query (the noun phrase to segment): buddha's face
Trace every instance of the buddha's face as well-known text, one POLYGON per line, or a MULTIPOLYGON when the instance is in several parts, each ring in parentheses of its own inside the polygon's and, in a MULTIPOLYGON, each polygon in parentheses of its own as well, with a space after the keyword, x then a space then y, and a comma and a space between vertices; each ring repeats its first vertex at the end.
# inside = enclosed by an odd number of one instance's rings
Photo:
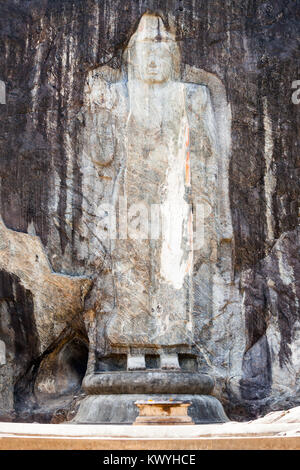
POLYGON ((172 70, 172 56, 168 42, 164 41, 148 40, 136 41, 135 48, 134 59, 132 64, 133 66, 135 77, 149 84, 162 83, 167 81, 171 78, 172 70))

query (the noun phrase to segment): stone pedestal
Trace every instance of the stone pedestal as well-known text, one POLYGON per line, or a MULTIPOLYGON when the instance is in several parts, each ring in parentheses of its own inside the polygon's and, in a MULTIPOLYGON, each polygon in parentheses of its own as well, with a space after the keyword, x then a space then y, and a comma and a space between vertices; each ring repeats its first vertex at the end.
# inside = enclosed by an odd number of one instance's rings
POLYGON ((152 400, 154 402, 170 402, 171 398, 174 402, 189 403, 188 415, 195 424, 219 423, 228 421, 221 404, 215 397, 209 396, 214 386, 214 381, 209 375, 196 372, 177 370, 159 370, 147 370, 100 372, 88 374, 83 381, 83 387, 88 396, 81 403, 74 422, 85 424, 133 424, 139 414, 136 402, 152 400))
POLYGON ((136 402, 140 400, 146 401, 150 399, 156 401, 169 400, 170 396, 175 401, 190 402, 191 404, 188 410, 188 416, 192 419, 195 424, 204 424, 221 423, 229 421, 220 402, 214 397, 206 395, 170 394, 120 394, 118 395, 106 394, 104 395, 91 395, 82 400, 76 417, 73 422, 79 424, 133 424, 139 414, 136 402))
POLYGON ((214 386, 214 381, 209 375, 196 372, 177 370, 143 370, 125 371, 98 372, 87 375, 83 381, 83 387, 86 393, 91 395, 104 394, 182 394, 188 393, 191 394, 210 394, 214 386))

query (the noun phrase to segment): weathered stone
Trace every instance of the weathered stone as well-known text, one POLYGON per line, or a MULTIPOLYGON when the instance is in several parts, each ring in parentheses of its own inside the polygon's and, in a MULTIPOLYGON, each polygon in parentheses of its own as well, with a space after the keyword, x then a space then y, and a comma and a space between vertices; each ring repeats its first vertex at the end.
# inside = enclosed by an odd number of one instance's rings
MULTIPOLYGON (((118 359, 98 358, 98 352, 107 348, 104 332, 111 316, 115 298, 109 247, 103 237, 95 229, 101 216, 96 209, 111 190, 116 176, 114 155, 122 155, 124 139, 114 140, 118 123, 126 113, 125 99, 114 100, 114 87, 121 81, 122 55, 145 11, 159 13, 168 27, 173 23, 181 54, 180 82, 214 90, 210 97, 217 121, 223 156, 219 161, 219 176, 229 174, 217 187, 226 207, 231 206, 220 219, 223 235, 212 254, 198 257, 193 272, 194 334, 199 368, 216 377, 215 393, 225 406, 230 416, 240 419, 299 404, 298 368, 299 314, 299 233, 298 229, 299 175, 299 108, 292 100, 292 83, 298 79, 299 59, 297 40, 299 33, 299 5, 291 1, 262 2, 184 1, 179 9, 177 0, 95 0, 68 2, 62 0, 22 1, 0 3, 0 78, 6 85, 6 104, 0 104, 1 133, 0 146, 1 216, 12 235, 30 237, 29 251, 35 253, 34 233, 40 238, 44 252, 54 272, 72 277, 87 276, 93 279, 93 287, 86 300, 84 317, 86 328, 76 318, 69 293, 64 301, 60 298, 66 318, 57 311, 50 314, 44 288, 40 293, 41 281, 31 268, 26 273, 11 271, 4 266, 2 275, 9 297, 1 302, 0 339, 6 343, 6 364, 0 367, 1 406, 12 417, 14 412, 13 393, 17 380, 31 364, 36 364, 28 382, 32 389, 41 362, 55 367, 58 362, 46 359, 50 348, 61 350, 63 341, 70 342, 74 332, 90 345, 89 369, 98 361, 99 367, 122 367, 128 351, 116 351, 118 359), (91 76, 98 75, 99 82, 112 90, 105 97, 105 105, 111 100, 112 110, 87 114, 87 88, 91 76), (117 106, 119 120, 110 125, 117 106), (232 217, 232 228, 227 229, 228 214, 232 217), (15 333, 20 352, 15 356, 15 333), (44 307, 37 305, 36 292, 44 307)), ((145 355, 146 364, 156 364, 158 351, 135 351, 145 355)), ((183 347, 179 360, 180 365, 192 363, 195 351, 187 357, 183 347)), ((13 258, 21 270, 27 263, 25 254, 21 261, 13 258)), ((48 273, 43 279, 57 281, 57 275, 48 273)), ((5 251, 5 241, 0 240, 0 249, 5 251)), ((57 292, 53 287, 50 306, 57 292)), ((44 267, 37 262, 37 267, 44 273, 44 267)), ((191 166, 200 160, 191 159, 191 166)), ((208 217, 208 226, 214 222, 208 217)))
MULTIPOLYGON (((105 291, 109 286, 110 304, 108 299, 104 305, 106 311, 96 310, 96 331, 91 334, 96 338, 90 358, 90 368, 83 383, 86 393, 185 393, 207 393, 204 379, 197 370, 191 373, 181 370, 178 358, 179 353, 198 355, 194 343, 194 283, 193 276, 200 259, 205 263, 213 286, 224 295, 231 290, 232 262, 229 250, 223 253, 222 262, 218 256, 218 247, 225 238, 228 245, 233 241, 228 194, 228 173, 230 130, 230 108, 226 100, 225 90, 218 78, 202 70, 181 67, 180 53, 174 32, 167 29, 159 15, 145 14, 141 19, 123 54, 120 75, 107 67, 91 72, 87 78, 85 104, 82 113, 84 118, 82 159, 89 170, 83 173, 83 184, 89 185, 93 174, 93 186, 98 197, 89 207, 88 214, 95 214, 90 223, 105 245, 109 261, 106 270, 113 286, 103 284, 98 297, 109 299, 105 291), (109 371, 98 373, 98 364, 116 358, 119 364, 118 354, 128 355, 126 372, 109 371), (132 374, 129 370, 146 368, 146 362, 140 359, 154 352, 160 356, 160 370, 132 374), (99 137, 100 128, 103 132, 101 147, 95 146, 95 136, 99 137), (175 374, 165 372, 169 370, 177 370, 175 374), (225 277, 222 271, 224 264, 226 268, 225 277), (220 279, 215 283, 213 274, 220 279)), ((198 272, 198 280, 207 277, 207 271, 198 272)), ((212 308, 213 298, 206 302, 206 309, 212 308)))
POLYGON ((7 360, 5 360, 5 347, 2 354, 4 362, 0 370, 1 383, 0 414, 5 417, 7 409, 11 410, 16 407, 21 417, 30 412, 33 403, 38 406, 40 394, 43 402, 54 395, 58 397, 75 391, 80 385, 86 369, 87 355, 86 345, 85 362, 81 376, 74 366, 78 361, 75 354, 62 355, 62 372, 55 359, 62 348, 69 348, 76 331, 80 331, 83 321, 81 317, 84 299, 92 282, 85 277, 74 277, 53 273, 38 236, 20 233, 7 229, 0 219, 1 258, 0 263, 0 335, 6 340, 7 360), (32 395, 32 387, 35 387, 35 396, 32 395))
MULTIPOLYGON (((159 395, 127 394, 118 396, 117 400, 115 395, 97 395, 89 396, 83 399, 74 422, 89 424, 105 424, 103 423, 112 424, 116 423, 127 424, 132 424, 138 416, 138 409, 135 403, 138 400, 147 400, 151 398, 155 400, 169 399, 170 395, 159 395)), ((221 404, 215 397, 206 395, 171 394, 172 398, 179 401, 189 401, 191 405, 188 410, 188 414, 196 424, 223 423, 228 421, 221 404)))
POLYGON ((89 394, 101 394, 148 393, 169 393, 172 389, 172 393, 185 393, 186 389, 191 394, 207 394, 211 393, 214 385, 214 381, 209 375, 185 371, 172 371, 148 370, 144 371, 97 372, 92 374, 87 374, 84 379, 83 384, 84 390, 89 394))
POLYGON ((146 369, 145 356, 143 355, 136 355, 130 356, 132 355, 128 354, 127 359, 127 370, 142 370, 146 369))
POLYGON ((106 300, 98 314, 98 354, 106 355, 116 348, 164 348, 187 345, 189 351, 194 339, 192 311, 199 307, 193 303, 193 284, 203 282, 209 277, 217 292, 206 300, 201 295, 202 307, 209 311, 214 308, 214 295, 225 296, 232 277, 231 250, 221 252, 223 240, 229 246, 232 239, 232 232, 228 194, 228 176, 230 133, 230 110, 223 85, 217 77, 200 69, 187 67, 180 70, 180 52, 174 35, 167 31, 160 16, 144 15, 124 52, 121 73, 117 74, 107 66, 89 72, 85 89, 82 166, 86 169, 83 174, 83 186, 88 194, 92 182, 97 200, 86 199, 88 222, 99 235, 112 262, 106 266, 106 275, 111 277, 111 282, 105 283, 99 295, 106 300), (161 219, 148 226, 149 218, 156 207, 161 219), (198 270, 199 265, 206 265, 206 269, 198 270), (157 30, 161 36, 160 40, 156 41, 157 30))
POLYGON ((166 370, 176 369, 179 370, 180 368, 178 357, 178 354, 162 354, 160 357, 161 362, 160 365, 161 369, 166 370))
MULTIPOLYGON (((75 316, 82 311, 84 299, 91 285, 91 281, 85 277, 81 276, 71 276, 54 273, 51 268, 39 238, 36 236, 16 232, 12 230, 8 230, 0 219, 0 229, 1 249, 0 270, 5 271, 19 277, 24 288, 31 292, 34 298, 34 319, 39 340, 39 352, 42 354, 52 341, 57 338, 65 327, 72 322, 75 316)), ((5 291, 1 297, 5 297, 5 291)))

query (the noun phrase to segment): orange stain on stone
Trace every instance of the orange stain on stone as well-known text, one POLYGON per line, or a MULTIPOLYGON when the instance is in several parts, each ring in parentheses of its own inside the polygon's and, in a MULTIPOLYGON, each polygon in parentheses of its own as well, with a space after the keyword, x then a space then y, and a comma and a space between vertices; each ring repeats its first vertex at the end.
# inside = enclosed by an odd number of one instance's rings
POLYGON ((185 176, 186 184, 188 184, 190 183, 190 155, 188 150, 186 157, 185 174, 186 178, 185 176))
POLYGON ((186 137, 186 147, 190 146, 189 145, 189 129, 187 126, 186 137))

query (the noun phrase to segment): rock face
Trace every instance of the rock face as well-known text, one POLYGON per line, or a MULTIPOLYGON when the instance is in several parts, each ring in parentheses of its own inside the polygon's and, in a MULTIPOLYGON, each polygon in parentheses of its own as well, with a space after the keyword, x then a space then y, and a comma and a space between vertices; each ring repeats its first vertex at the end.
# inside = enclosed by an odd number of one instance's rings
MULTIPOLYGON (((235 419, 254 417, 274 409, 297 406, 299 398, 299 248, 298 210, 299 190, 299 107, 292 98, 294 81, 298 79, 297 38, 299 34, 299 9, 295 1, 257 2, 123 0, 0 2, 1 33, 0 78, 6 85, 6 104, 1 104, 0 207, 3 223, 0 227, 0 341, 0 399, 1 419, 51 419, 51 414, 60 407, 70 408, 71 396, 78 392, 86 366, 88 347, 90 351, 88 370, 92 368, 97 354, 107 348, 106 323, 117 300, 111 274, 112 257, 104 235, 105 223, 100 208, 116 182, 116 171, 125 144, 122 133, 130 136, 130 129, 119 129, 126 121, 126 93, 117 90, 124 61, 124 52, 144 13, 149 11, 160 15, 168 31, 174 29, 181 56, 178 68, 181 83, 191 83, 208 90, 219 136, 218 182, 214 202, 217 211, 208 217, 205 234, 213 241, 211 226, 218 224, 225 229, 216 232, 215 248, 198 256, 193 267, 193 318, 199 369, 216 378, 215 394, 222 402, 229 416, 235 419), (94 102, 102 111, 87 112, 88 101, 95 91, 94 102), (53 410, 45 414, 43 407, 53 410)), ((200 151, 191 137, 191 174, 199 175, 195 190, 202 191, 200 151)), ((128 193, 143 191, 143 187, 135 188, 128 172, 128 193)), ((191 112, 201 108, 197 96, 191 99, 191 112)), ((159 173, 164 161, 154 157, 154 166, 159 173)), ((138 147, 133 147, 132 172, 136 168, 135 153, 138 147)), ((102 367, 112 366, 108 356, 102 367)), ((205 149, 210 147, 209 140, 203 139, 205 149)), ((180 357, 182 363, 191 359, 180 357)))
POLYGON ((39 238, 34 236, 7 229, 0 219, 0 310, 1 356, 1 393, 0 410, 6 410, 3 417, 8 418, 24 408, 30 414, 29 409, 43 404, 45 396, 55 398, 80 388, 82 379, 86 370, 88 343, 85 337, 83 323, 80 314, 83 310, 84 298, 90 287, 91 281, 83 276, 79 277, 57 274, 52 272, 39 238))

